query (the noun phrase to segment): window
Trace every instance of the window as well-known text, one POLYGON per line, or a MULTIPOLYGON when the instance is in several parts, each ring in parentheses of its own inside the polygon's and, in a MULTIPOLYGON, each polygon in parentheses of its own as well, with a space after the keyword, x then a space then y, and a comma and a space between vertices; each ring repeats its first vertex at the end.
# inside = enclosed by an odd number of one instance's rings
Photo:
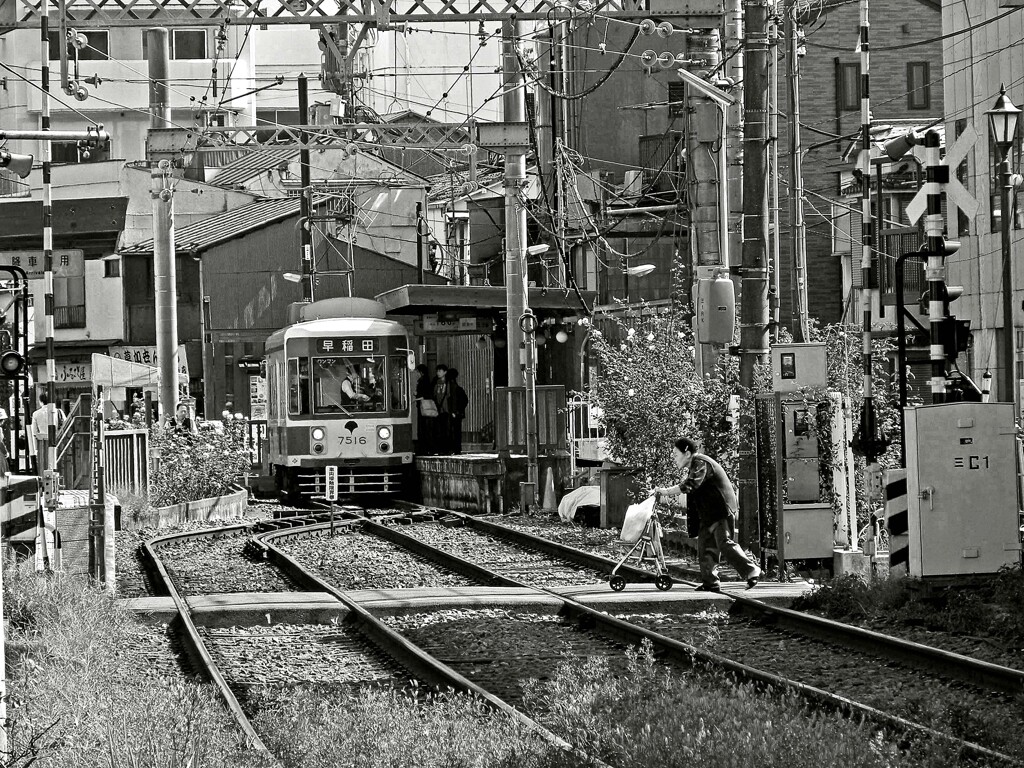
POLYGON ((121 272, 120 267, 120 258, 108 258, 103 261, 104 269, 104 278, 109 278, 120 277, 121 272))
POLYGON ((931 108, 930 69, 928 62, 907 62, 907 69, 908 110, 926 110, 931 108))
MULTIPOLYGON (((169 37, 169 59, 184 60, 207 59, 207 42, 206 31, 201 29, 173 29, 169 37)), ((148 59, 148 35, 142 34, 142 59, 148 59)))
POLYGON ((297 126, 302 124, 298 110, 257 109, 256 118, 256 125, 262 129, 257 132, 258 140, 267 141, 271 139, 278 128, 282 126, 297 126))
POLYGON ((836 99, 839 110, 849 111, 859 109, 861 105, 860 84, 860 64, 855 64, 836 62, 836 99))
POLYGON ((348 356, 344 357, 314 357, 313 389, 314 393, 314 413, 318 415, 381 412, 385 411, 385 358, 378 356, 348 356))
MULTIPOLYGON (((80 61, 105 60, 109 59, 109 35, 107 31, 96 30, 78 31, 78 34, 86 36, 87 45, 78 51, 78 57, 80 61)), ((50 31, 48 35, 49 59, 53 61, 59 61, 61 52, 59 31, 50 31)), ((70 60, 74 58, 74 49, 69 48, 68 55, 70 60)))
POLYGON ((309 406, 309 363, 308 358, 289 358, 288 363, 289 394, 288 407, 290 415, 308 415, 310 411, 309 406))
POLYGON ((171 45, 170 58, 178 60, 190 60, 207 58, 206 30, 174 29, 171 38, 171 45))
POLYGON ((54 322, 55 328, 84 328, 86 324, 85 301, 85 279, 84 275, 69 277, 53 276, 54 300, 54 322))
POLYGON ((409 373, 407 363, 408 359, 406 355, 395 355, 390 358, 389 398, 390 410, 407 412, 409 407, 409 373))

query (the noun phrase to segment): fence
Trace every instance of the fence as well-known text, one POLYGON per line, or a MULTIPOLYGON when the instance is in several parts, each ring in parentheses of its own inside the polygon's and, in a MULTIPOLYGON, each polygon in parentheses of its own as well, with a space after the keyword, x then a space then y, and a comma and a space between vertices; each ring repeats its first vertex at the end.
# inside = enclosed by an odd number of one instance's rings
MULTIPOLYGON (((495 392, 495 441, 498 454, 505 455, 512 453, 525 454, 527 449, 526 432, 526 389, 519 387, 496 387, 495 392)), ((538 454, 543 455, 566 451, 567 436, 565 387, 561 386, 536 386, 536 399, 538 444, 538 454)))
POLYGON ((567 401, 567 421, 571 460, 571 474, 575 476, 578 460, 601 462, 606 458, 605 443, 605 430, 600 421, 601 412, 600 408, 592 406, 585 395, 575 392, 567 401))
POLYGON ((105 450, 105 473, 106 487, 115 494, 119 491, 128 491, 136 495, 148 495, 150 482, 148 444, 148 432, 144 430, 113 430, 105 432, 104 446, 105 450))

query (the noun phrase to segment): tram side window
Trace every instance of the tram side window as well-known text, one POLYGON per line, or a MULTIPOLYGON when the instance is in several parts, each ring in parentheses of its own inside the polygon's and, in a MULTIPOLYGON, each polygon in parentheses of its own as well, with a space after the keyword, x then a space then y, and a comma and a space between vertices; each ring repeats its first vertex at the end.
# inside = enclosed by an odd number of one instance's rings
POLYGON ((403 355, 393 355, 389 361, 389 368, 390 384, 389 388, 390 400, 390 410, 395 411, 406 411, 409 406, 409 372, 407 366, 407 357, 403 355))
POLYGON ((290 358, 288 362, 289 372, 289 414, 294 415, 308 415, 310 411, 309 363, 307 358, 290 358))

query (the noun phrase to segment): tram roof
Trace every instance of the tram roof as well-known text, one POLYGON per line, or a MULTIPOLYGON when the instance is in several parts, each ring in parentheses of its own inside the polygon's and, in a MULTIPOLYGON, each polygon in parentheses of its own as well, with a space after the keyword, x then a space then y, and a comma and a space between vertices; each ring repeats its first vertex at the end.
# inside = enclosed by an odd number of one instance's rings
MULTIPOLYGON (((377 295, 376 300, 383 304, 388 315, 419 315, 435 313, 440 310, 491 312, 507 309, 507 292, 505 286, 419 285, 405 285, 377 295)), ((581 311, 580 303, 574 292, 570 292, 567 297, 562 289, 545 289, 530 287, 528 299, 530 308, 539 313, 550 314, 573 314, 581 311)), ((593 291, 581 291, 583 298, 588 306, 593 306, 598 294, 593 291)))
POLYGON ((406 332, 405 328, 395 320, 366 318, 342 317, 344 318, 327 318, 303 322, 291 325, 274 332, 268 339, 266 345, 268 349, 280 347, 284 339, 331 337, 349 335, 371 335, 375 336, 394 335, 401 335, 406 332))

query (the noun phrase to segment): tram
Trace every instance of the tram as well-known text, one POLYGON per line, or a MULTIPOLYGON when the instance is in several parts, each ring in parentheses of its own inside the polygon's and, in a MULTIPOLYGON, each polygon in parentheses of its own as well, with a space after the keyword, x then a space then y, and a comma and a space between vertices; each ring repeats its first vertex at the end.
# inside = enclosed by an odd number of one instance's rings
POLYGON ((337 467, 339 495, 400 493, 411 474, 413 458, 413 399, 410 393, 410 377, 415 361, 406 329, 399 323, 386 318, 383 305, 372 300, 356 298, 333 298, 296 306, 299 320, 271 334, 265 345, 268 408, 267 449, 279 496, 288 504, 325 496, 327 466, 337 467))

